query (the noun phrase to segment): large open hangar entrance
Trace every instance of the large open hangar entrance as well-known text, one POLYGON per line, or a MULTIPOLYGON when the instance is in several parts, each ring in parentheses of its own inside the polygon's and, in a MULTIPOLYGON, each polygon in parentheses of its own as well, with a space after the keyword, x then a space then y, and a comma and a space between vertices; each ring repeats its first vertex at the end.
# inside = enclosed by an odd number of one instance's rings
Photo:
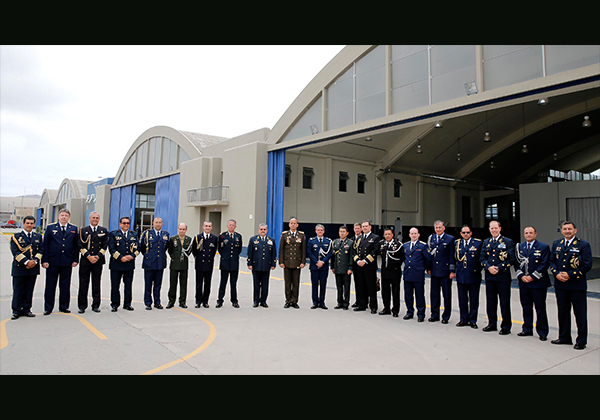
MULTIPOLYGON (((454 46, 425 46, 410 49, 393 46, 355 46, 344 49, 311 83, 322 86, 308 86, 273 129, 270 138, 278 138, 269 148, 272 156, 285 153, 285 167, 274 172, 284 179, 281 220, 285 224, 290 216, 297 216, 311 235, 312 223, 325 223, 328 235, 337 236, 337 226, 367 219, 377 226, 401 226, 405 239, 410 226, 420 226, 423 240, 433 231, 433 221, 443 219, 452 230, 469 222, 479 237, 487 236, 487 220, 501 220, 504 234, 520 241, 519 184, 547 181, 549 171, 576 171, 586 174, 600 168, 600 113, 600 46, 567 49, 548 46, 454 46), (380 102, 383 115, 372 119, 365 112, 376 108, 380 102), (419 97, 424 105, 403 111, 411 97, 417 105, 419 97), (418 54, 425 60, 420 71, 416 63, 418 54), (492 52, 499 54, 493 67, 492 52), (346 83, 346 96, 339 91, 346 83), (565 64, 561 67, 551 64, 559 61, 565 64), (516 74, 499 76, 502 71, 516 74)), ((540 208, 556 204, 540 202, 540 208)))

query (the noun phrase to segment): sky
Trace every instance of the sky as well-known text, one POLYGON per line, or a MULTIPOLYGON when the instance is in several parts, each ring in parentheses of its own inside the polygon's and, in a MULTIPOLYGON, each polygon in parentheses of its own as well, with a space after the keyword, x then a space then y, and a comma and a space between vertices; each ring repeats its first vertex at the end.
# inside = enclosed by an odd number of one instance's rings
POLYGON ((93 181, 114 176, 131 145, 147 128, 162 125, 179 130, 230 138, 263 128, 272 128, 299 94, 317 74, 345 46, 339 45, 158 45, 91 45, 1 45, 0 50, 0 196, 41 195, 44 189, 57 189, 65 178, 93 181))

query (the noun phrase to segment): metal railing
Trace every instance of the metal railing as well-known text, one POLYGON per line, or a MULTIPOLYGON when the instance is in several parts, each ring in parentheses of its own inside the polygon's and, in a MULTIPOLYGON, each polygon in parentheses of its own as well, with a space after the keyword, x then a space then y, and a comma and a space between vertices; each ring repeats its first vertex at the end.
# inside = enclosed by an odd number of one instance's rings
POLYGON ((222 186, 218 185, 218 186, 207 187, 187 190, 187 197, 189 203, 199 202, 220 201, 229 201, 228 194, 229 186, 222 186))

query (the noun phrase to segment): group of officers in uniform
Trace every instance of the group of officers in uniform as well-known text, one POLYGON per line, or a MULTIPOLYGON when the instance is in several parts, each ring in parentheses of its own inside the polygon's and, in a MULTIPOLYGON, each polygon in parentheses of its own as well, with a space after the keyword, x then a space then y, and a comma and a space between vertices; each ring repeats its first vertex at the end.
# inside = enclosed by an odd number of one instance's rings
MULTIPOLYGON (((499 335, 510 335, 512 323, 510 301, 512 276, 511 266, 517 276, 523 316, 523 326, 519 336, 532 336, 534 329, 542 342, 547 340, 549 328, 546 306, 547 289, 551 286, 548 270, 553 276, 558 313, 559 333, 553 344, 573 344, 571 336, 571 307, 577 324, 576 349, 584 349, 587 343, 587 326, 586 273, 592 268, 592 257, 589 243, 575 236, 578 230, 571 221, 562 222, 561 237, 550 246, 536 240, 535 227, 527 226, 524 230, 525 241, 516 245, 511 239, 501 235, 501 224, 493 219, 489 224, 490 237, 484 240, 473 238, 469 225, 462 226, 459 240, 445 232, 445 223, 439 220, 434 223, 435 232, 423 243, 418 229, 414 227, 409 230, 410 240, 402 243, 390 228, 384 229, 382 238, 373 232, 370 222, 355 223, 353 237, 346 226, 339 227, 339 238, 333 240, 324 236, 325 227, 317 223, 314 237, 310 238, 298 229, 298 219, 292 216, 277 245, 274 238, 267 235, 268 226, 260 223, 258 234, 251 237, 247 245, 247 265, 253 275, 253 307, 267 307, 270 272, 279 264, 284 273, 285 301, 284 308, 298 308, 300 274, 308 259, 312 289, 312 309, 326 309, 325 296, 329 270, 334 275, 337 292, 336 309, 362 311, 398 317, 400 310, 400 282, 404 279, 405 320, 414 319, 415 311, 419 323, 425 320, 425 274, 430 276, 430 322, 449 323, 452 309, 452 282, 456 281, 460 315, 457 327, 469 326, 477 330, 480 287, 484 278, 488 324, 482 331, 498 331, 498 302, 501 316, 499 335), (356 301, 350 306, 351 277, 353 277, 356 301), (378 312, 377 291, 381 291, 383 309, 378 312)), ((34 232, 35 219, 32 215, 24 218, 22 231, 13 235, 10 241, 13 283, 12 319, 36 316, 31 311, 34 286, 41 266, 45 268, 44 315, 50 315, 54 309, 57 284, 59 289, 59 311, 69 314, 71 271, 79 264, 78 312, 83 314, 88 307, 88 292, 91 284, 91 311, 100 312, 100 288, 103 265, 109 260, 111 289, 110 296, 111 311, 116 312, 121 305, 120 284, 124 285, 123 310, 132 311, 132 285, 136 257, 142 253, 144 276, 144 304, 146 310, 163 309, 160 296, 163 274, 170 256, 167 310, 175 305, 179 285, 179 307, 186 308, 189 256, 195 255, 195 308, 208 307, 215 256, 219 251, 221 275, 216 306, 222 308, 228 281, 232 306, 238 309, 237 286, 242 239, 232 218, 227 223, 227 230, 219 235, 211 234, 212 222, 204 221, 202 232, 192 237, 187 235, 187 225, 180 222, 177 234, 172 236, 162 228, 162 218, 156 217, 151 228, 138 235, 130 229, 131 223, 128 217, 120 217, 118 230, 110 231, 99 225, 100 215, 93 211, 89 217, 90 224, 80 229, 69 223, 70 211, 61 209, 57 222, 47 226, 44 235, 34 232)))

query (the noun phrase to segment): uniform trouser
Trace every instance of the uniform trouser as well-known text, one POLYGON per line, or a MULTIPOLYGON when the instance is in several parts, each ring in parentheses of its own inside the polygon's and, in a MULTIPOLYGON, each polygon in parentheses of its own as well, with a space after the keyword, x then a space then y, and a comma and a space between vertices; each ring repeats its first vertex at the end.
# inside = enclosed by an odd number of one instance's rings
POLYGON ((381 293, 383 305, 385 310, 389 311, 391 309, 391 313, 397 314, 399 313, 400 305, 400 293, 401 275, 399 274, 392 278, 386 278, 382 277, 381 282, 381 293), (390 307, 390 303, 393 305, 390 307))
POLYGON ((56 289, 58 283, 59 291, 59 310, 63 311, 69 309, 70 299, 70 283, 72 270, 72 266, 54 266, 50 265, 46 270, 46 280, 44 297, 45 303, 44 305, 45 311, 50 311, 54 310, 56 289))
POLYGON ((466 284, 457 282, 458 296, 460 319, 461 322, 473 323, 477 322, 479 303, 479 298, 481 282, 472 283, 466 284))
POLYGON ((310 270, 311 275, 312 295, 312 299, 313 305, 321 306, 325 305, 325 298, 326 288, 328 273, 328 268, 323 270, 310 270))
POLYGON ((346 273, 342 273, 340 274, 336 273, 335 275, 337 292, 337 303, 341 306, 347 308, 349 307, 350 285, 351 281, 350 275, 346 273))
POLYGON ((354 281, 355 299, 355 304, 354 302, 353 306, 358 306, 360 298, 360 294, 362 291, 359 286, 359 282, 357 278, 358 277, 357 272, 357 267, 353 267, 353 274, 352 276, 354 281))
POLYGON ((13 289, 12 310, 14 314, 20 315, 24 315, 30 312, 32 307, 33 292, 37 277, 37 275, 33 275, 29 276, 13 276, 13 289))
POLYGON ((298 303, 299 293, 299 289, 301 269, 299 268, 290 268, 284 267, 285 298, 285 303, 294 304, 298 303))
POLYGON ((177 285, 179 281, 180 292, 179 297, 179 305, 185 305, 187 297, 188 270, 189 269, 178 270, 170 268, 170 279, 168 294, 168 305, 174 305, 176 299, 177 289, 177 285))
POLYGON ((377 271, 372 269, 364 269, 357 266, 355 280, 356 284, 357 302, 359 308, 364 309, 368 307, 372 310, 377 310, 378 307, 376 283, 377 279, 377 271))
POLYGON ((489 320, 488 325, 491 327, 497 328, 497 312, 498 302, 499 300, 502 319, 500 327, 504 330, 510 331, 512 324, 510 303, 511 287, 511 281, 486 281, 486 312, 489 320))
POLYGON ((412 316, 414 315, 414 303, 416 299, 417 316, 421 319, 425 317, 425 281, 412 282, 404 280, 404 288, 405 302, 407 310, 407 315, 412 316))
POLYGON ((260 271, 252 270, 253 280, 253 303, 266 303, 267 298, 268 294, 270 271, 260 271))
POLYGON ((520 287, 519 297, 523 312, 523 319, 524 323, 521 331, 528 334, 533 333, 534 307, 535 305, 536 319, 536 332, 541 337, 547 337, 549 330, 549 325, 546 308, 547 288, 536 288, 520 287))
POLYGON ((196 269, 196 273, 195 296, 195 301, 196 305, 203 304, 208 304, 208 300, 210 295, 211 285, 213 270, 208 271, 204 271, 196 269))
POLYGON ((124 296, 123 305, 126 307, 131 306, 132 300, 132 287, 134 272, 134 270, 120 270, 110 269, 111 287, 111 308, 118 308, 120 305, 121 296, 120 293, 120 284, 122 278, 124 287, 124 296))
POLYGON ((84 310, 88 307, 88 293, 91 276, 92 290, 92 308, 99 308, 101 296, 101 277, 103 268, 102 264, 97 263, 93 264, 80 264, 79 269, 79 280, 78 303, 78 308, 84 310))
POLYGON ((145 269, 144 272, 144 280, 145 284, 144 291, 144 302, 146 306, 151 306, 154 300, 154 305, 160 305, 161 301, 160 296, 160 292, 162 284, 163 274, 164 270, 162 269, 157 270, 145 269))
POLYGON ((585 290, 573 290, 555 289, 555 293, 557 302, 559 330, 559 340, 567 342, 572 342, 571 333, 571 308, 572 306, 577 328, 576 344, 586 345, 588 332, 587 313, 587 302, 585 290))
POLYGON ((237 283, 239 271, 233 271, 221 270, 221 277, 219 287, 217 303, 223 303, 227 284, 229 277, 230 285, 230 303, 238 303, 237 292, 237 283))
POLYGON ((440 292, 443 297, 444 304, 444 310, 442 314, 442 320, 449 320, 451 313, 452 296, 451 292, 452 280, 447 276, 443 277, 431 276, 430 289, 431 315, 433 319, 440 319, 440 311, 441 303, 440 292))

